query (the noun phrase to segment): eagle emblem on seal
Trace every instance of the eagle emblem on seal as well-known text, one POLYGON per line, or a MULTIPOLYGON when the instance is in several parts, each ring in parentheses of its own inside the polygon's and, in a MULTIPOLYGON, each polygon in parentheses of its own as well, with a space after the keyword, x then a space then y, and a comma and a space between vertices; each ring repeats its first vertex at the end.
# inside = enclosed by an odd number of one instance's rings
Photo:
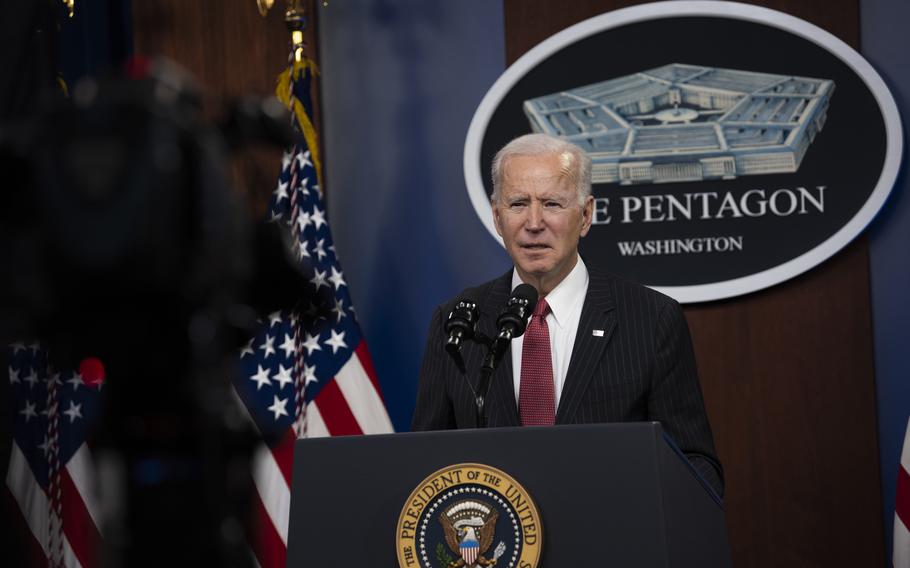
POLYGON ((495 528, 499 513, 496 509, 479 500, 466 500, 452 504, 438 517, 443 529, 446 542, 451 551, 460 557, 448 564, 447 568, 472 568, 478 566, 493 567, 506 548, 501 541, 489 559, 485 557, 494 540, 495 528))

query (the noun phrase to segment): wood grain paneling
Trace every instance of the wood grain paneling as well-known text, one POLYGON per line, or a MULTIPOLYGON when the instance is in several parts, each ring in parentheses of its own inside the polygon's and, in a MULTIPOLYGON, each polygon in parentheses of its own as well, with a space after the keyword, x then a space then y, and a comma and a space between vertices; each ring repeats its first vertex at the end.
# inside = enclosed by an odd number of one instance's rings
POLYGON ((732 301, 689 307, 687 313, 694 338, 704 391, 719 451, 726 468, 728 522, 737 566, 884 566, 883 545, 868 277, 868 245, 863 237, 824 264, 803 275, 771 289, 732 301), (845 549, 831 548, 831 542, 851 542, 845 549))
MULTIPOLYGON (((775 287, 731 300, 690 306, 685 309, 694 339, 704 394, 726 476, 726 510, 734 563, 738 568, 797 567, 880 567, 885 565, 876 421, 867 242, 861 237, 832 258, 807 273, 775 287)), ((505 0, 506 50, 509 64, 545 38, 583 19, 642 2, 617 0, 505 0)), ((857 0, 779 0, 752 2, 809 20, 856 47, 859 35, 857 0)))
MULTIPOLYGON (((277 77, 287 66, 290 36, 284 22, 284 0, 275 2, 275 6, 265 18, 260 16, 254 0, 231 1, 209 0, 142 0, 133 3, 135 46, 135 54, 145 56, 162 55, 174 60, 194 74, 206 91, 206 114, 211 117, 218 116, 227 102, 241 95, 274 95, 277 77)), ((279 170, 281 151, 276 149, 243 151, 234 160, 234 180, 239 190, 245 194, 253 215, 262 219, 279 170)), ((308 56, 318 61, 315 25, 310 24, 305 31, 308 56)), ((314 15, 314 2, 309 0, 307 14, 314 15)), ((317 111, 317 129, 320 123, 317 111)))

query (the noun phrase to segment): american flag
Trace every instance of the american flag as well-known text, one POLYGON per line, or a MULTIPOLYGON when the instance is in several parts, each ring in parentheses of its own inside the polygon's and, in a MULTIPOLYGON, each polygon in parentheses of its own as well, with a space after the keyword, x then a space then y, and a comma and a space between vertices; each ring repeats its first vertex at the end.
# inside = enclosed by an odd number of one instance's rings
POLYGON ((310 148, 316 148, 311 121, 310 82, 312 78, 312 62, 294 62, 279 83, 279 95, 294 112, 296 126, 307 138, 284 154, 279 180, 270 201, 270 217, 273 222, 285 223, 291 228, 295 255, 310 284, 300 295, 309 299, 298 312, 275 312, 262 321, 259 331, 240 352, 241 373, 235 383, 236 391, 266 441, 254 459, 255 506, 258 537, 252 548, 262 568, 284 567, 287 547, 293 443, 296 438, 393 432, 393 428, 382 399, 376 375, 353 308, 347 283, 334 249, 319 183, 318 162, 310 148))
POLYGON ((24 544, 33 565, 43 565, 75 567, 96 565, 97 549, 99 542, 99 514, 93 486, 94 476, 90 447, 86 439, 94 418, 99 415, 101 385, 88 385, 78 371, 56 372, 49 363, 46 350, 39 344, 11 344, 8 354, 10 385, 14 416, 14 435, 7 478, 7 491, 17 505, 21 520, 27 528, 23 533, 31 535, 24 544))
MULTIPOLYGON (((252 549, 261 568, 285 567, 293 446, 295 438, 393 432, 393 428, 383 403, 373 365, 356 319, 346 281, 333 246, 319 182, 318 162, 310 148, 316 148, 309 93, 313 67, 311 62, 293 62, 279 88, 284 90, 284 100, 295 112, 295 124, 307 139, 286 152, 270 206, 270 220, 290 226, 296 257, 309 282, 301 297, 308 299, 298 311, 274 312, 261 322, 260 329, 239 353, 240 370, 234 381, 234 390, 264 439, 254 458, 253 477, 255 486, 254 507, 257 536, 252 549)), ((95 477, 87 435, 92 418, 100 415, 100 386, 89 386, 78 372, 57 372, 49 365, 47 353, 39 344, 13 344, 8 351, 9 371, 15 418, 14 442, 7 479, 8 492, 32 538, 27 544, 36 565, 96 567, 100 540, 98 503, 93 490, 95 477)))
POLYGON ((897 568, 910 568, 910 524, 910 422, 908 422, 898 472, 898 477, 896 487, 896 499, 893 532, 893 550, 892 567, 897 568))

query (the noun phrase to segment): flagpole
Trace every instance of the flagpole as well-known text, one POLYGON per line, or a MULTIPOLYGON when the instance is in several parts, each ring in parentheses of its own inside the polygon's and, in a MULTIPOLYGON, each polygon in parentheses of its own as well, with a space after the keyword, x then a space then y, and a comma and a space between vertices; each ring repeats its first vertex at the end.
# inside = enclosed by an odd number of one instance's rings
POLYGON ((302 0, 287 0, 287 9, 285 13, 285 22, 287 27, 291 34, 293 54, 296 62, 302 61, 305 44, 303 37, 303 32, 306 25, 306 12, 305 8, 302 4, 302 0))
MULTIPOLYGON (((299 79, 298 73, 304 73, 306 65, 310 64, 305 57, 304 31, 307 25, 305 0, 286 0, 285 24, 291 35, 291 52, 288 59, 287 83, 282 90, 283 79, 279 77, 278 97, 286 103, 291 113, 291 119, 301 131, 306 139, 315 163, 318 177, 319 173, 315 133, 303 107, 295 100, 294 91, 295 81, 299 79)), ((307 389, 305 351, 303 344, 305 314, 291 314, 291 321, 296 349, 296 355, 294 363, 295 379, 295 408, 294 427, 297 438, 306 438, 308 434, 307 408, 306 393, 307 389)), ((300 230, 297 222, 299 215, 299 192, 293 189, 290 196, 290 225, 294 238, 295 253, 299 259, 307 255, 302 248, 300 230)), ((300 150, 296 147, 287 154, 290 159, 290 188, 296 188, 298 183, 299 163, 293 153, 300 150)), ((274 4, 274 0, 256 0, 261 15, 265 16, 274 4)))
MULTIPOLYGON (((305 10, 302 4, 302 0, 286 0, 287 6, 285 17, 286 21, 289 21, 296 15, 304 16, 305 10)), ((274 5, 274 0, 256 0, 257 7, 261 16, 265 17, 274 5)), ((329 3, 328 0, 322 0, 323 7, 327 7, 329 3)), ((71 2, 74 0, 63 0, 66 2, 71 2)))

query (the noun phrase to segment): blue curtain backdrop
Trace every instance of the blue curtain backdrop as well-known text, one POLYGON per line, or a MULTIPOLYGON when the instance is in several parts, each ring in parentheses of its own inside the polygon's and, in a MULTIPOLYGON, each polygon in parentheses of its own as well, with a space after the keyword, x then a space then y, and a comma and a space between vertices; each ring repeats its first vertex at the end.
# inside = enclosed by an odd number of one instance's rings
POLYGON ((904 124, 905 153, 902 169, 888 203, 870 227, 870 262, 876 385, 878 398, 879 437, 887 558, 891 556, 891 538, 898 466, 910 408, 910 334, 910 302, 907 297, 910 292, 910 202, 910 178, 907 174, 907 122, 910 115, 910 43, 905 26, 910 19, 910 4, 904 0, 861 0, 861 51, 882 76, 896 99, 904 124))
POLYGON ((328 208, 337 248, 380 379, 389 411, 397 431, 408 431, 416 393, 417 378, 428 325, 434 307, 465 288, 499 275, 512 265, 501 246, 488 234, 469 203, 462 173, 463 144, 471 117, 486 91, 505 69, 502 4, 483 0, 435 1, 419 0, 354 0, 335 2, 320 12, 320 48, 328 208))

